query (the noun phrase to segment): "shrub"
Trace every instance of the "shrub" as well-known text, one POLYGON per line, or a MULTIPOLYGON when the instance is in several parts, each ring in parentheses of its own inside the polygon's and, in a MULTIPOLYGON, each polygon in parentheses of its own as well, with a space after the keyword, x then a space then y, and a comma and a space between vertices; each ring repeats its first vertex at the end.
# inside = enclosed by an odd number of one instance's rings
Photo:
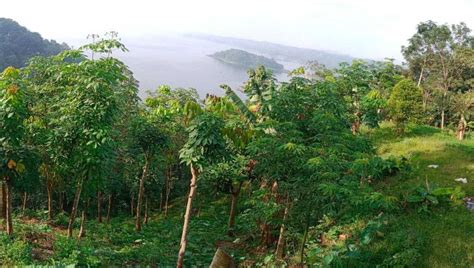
POLYGON ((391 119, 395 122, 397 130, 400 133, 404 131, 406 124, 411 122, 416 123, 420 121, 422 116, 423 109, 422 108, 422 94, 420 89, 415 85, 413 81, 405 79, 397 83, 391 93, 388 103, 389 112, 391 119))
POLYGON ((32 248, 27 242, 13 239, 8 236, 4 234, 0 234, 0 265, 21 265, 30 264, 32 260, 32 253, 31 255, 32 248))

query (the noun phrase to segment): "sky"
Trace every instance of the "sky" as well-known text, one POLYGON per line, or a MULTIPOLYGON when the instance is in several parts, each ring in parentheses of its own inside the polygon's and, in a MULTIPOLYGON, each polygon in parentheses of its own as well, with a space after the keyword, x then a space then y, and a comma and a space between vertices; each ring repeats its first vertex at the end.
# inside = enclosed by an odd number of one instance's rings
POLYGON ((89 33, 104 33, 112 30, 118 32, 121 37, 137 41, 162 34, 187 33, 203 33, 274 42, 301 47, 320 49, 347 54, 357 57, 374 59, 393 58, 402 60, 400 49, 414 33, 419 22, 428 20, 451 24, 463 21, 474 30, 474 0, 309 0, 166 0, 81 0, 77 1, 63 0, 0 0, 0 16, 14 19, 31 30, 40 33, 43 37, 61 42, 85 38, 89 33))

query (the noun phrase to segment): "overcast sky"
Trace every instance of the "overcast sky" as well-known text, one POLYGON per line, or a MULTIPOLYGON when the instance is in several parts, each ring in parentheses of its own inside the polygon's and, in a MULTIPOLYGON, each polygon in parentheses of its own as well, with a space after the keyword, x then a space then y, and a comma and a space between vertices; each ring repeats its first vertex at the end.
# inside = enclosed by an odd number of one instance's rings
POLYGON ((78 1, 58 0, 3 0, 0 4, 0 17, 12 18, 31 30, 41 33, 45 38, 63 41, 85 37, 90 33, 101 33, 112 30, 119 32, 120 36, 138 38, 151 34, 197 32, 277 42, 290 45, 336 51, 359 57, 380 59, 386 57, 401 59, 400 48, 414 32, 417 24, 430 19, 440 23, 453 23, 466 22, 470 28, 474 28, 474 0, 311 0, 166 0, 82 0, 78 1))

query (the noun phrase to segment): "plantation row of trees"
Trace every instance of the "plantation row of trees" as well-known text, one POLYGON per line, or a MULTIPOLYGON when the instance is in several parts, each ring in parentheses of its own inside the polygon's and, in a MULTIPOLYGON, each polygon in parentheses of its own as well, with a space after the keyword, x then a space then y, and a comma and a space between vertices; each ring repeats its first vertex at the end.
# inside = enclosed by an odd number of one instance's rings
MULTIPOLYGON (((65 212, 69 217, 67 235, 72 238, 79 211, 81 218, 77 239, 84 237, 86 217, 94 216, 99 223, 103 221, 102 210, 106 209, 106 223, 113 215, 131 213, 135 218, 135 228, 138 233, 148 221, 150 209, 167 215, 171 202, 186 202, 177 266, 183 267, 191 220, 208 201, 228 196, 229 203, 228 236, 235 236, 245 231, 260 250, 272 253, 276 261, 288 255, 298 256, 301 263, 311 261, 304 251, 312 247, 316 241, 308 241, 309 233, 334 228, 360 228, 364 238, 354 243, 351 249, 330 249, 318 255, 330 256, 329 263, 336 255, 348 264, 355 264, 350 256, 371 239, 374 224, 383 213, 398 209, 397 198, 380 193, 373 188, 373 182, 394 174, 402 168, 403 160, 378 158, 369 140, 359 132, 362 124, 374 129, 383 120, 393 120, 400 132, 408 122, 426 122, 444 127, 455 125, 459 139, 463 138, 468 128, 473 105, 473 39, 465 24, 449 27, 428 22, 419 25, 418 31, 404 50, 409 66, 408 71, 390 61, 368 63, 359 60, 330 71, 315 62, 293 71, 288 82, 278 82, 264 66, 249 71, 249 78, 243 88, 246 100, 242 100, 228 85, 222 85, 224 97, 208 95, 202 102, 194 89, 174 89, 163 85, 141 102, 137 96, 137 83, 127 66, 112 56, 113 50, 127 51, 114 34, 105 39, 99 39, 76 50, 67 50, 53 57, 36 57, 24 69, 6 68, 0 76, 0 176, 3 180, 6 232, 13 235, 12 212, 14 202, 30 208, 46 208, 51 221, 56 214, 65 212), (244 228, 235 220, 239 217, 247 224, 244 228), (239 204, 245 204, 247 210, 239 210, 239 204), (442 102, 435 101, 439 90, 442 102), (433 49, 448 46, 443 52, 433 49)), ((340 239, 348 239, 342 230, 340 239)))

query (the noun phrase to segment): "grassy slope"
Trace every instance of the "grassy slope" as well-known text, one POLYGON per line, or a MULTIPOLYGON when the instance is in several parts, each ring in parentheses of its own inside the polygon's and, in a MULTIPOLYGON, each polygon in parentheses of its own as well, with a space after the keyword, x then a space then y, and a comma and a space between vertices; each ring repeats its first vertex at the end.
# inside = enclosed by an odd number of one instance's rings
MULTIPOLYGON (((379 184, 378 188, 388 194, 402 196, 418 186, 425 186, 427 180, 430 185, 444 187, 461 186, 467 196, 474 196, 474 139, 470 138, 462 142, 458 141, 451 135, 446 134, 435 128, 418 126, 409 128, 403 137, 397 137, 388 125, 384 125, 379 129, 373 132, 371 136, 374 141, 379 155, 386 157, 393 155, 407 157, 415 168, 416 172, 407 178, 402 178, 398 176, 389 179, 379 184), (453 180, 460 177, 469 179, 467 184, 462 184, 453 180), (436 170, 427 166, 432 164, 440 165, 436 170)), ((395 222, 396 228, 412 229, 424 236, 427 240, 419 262, 419 266, 426 267, 474 267, 474 214, 466 209, 460 207, 447 210, 439 210, 427 215, 413 212, 399 218, 395 222)))

